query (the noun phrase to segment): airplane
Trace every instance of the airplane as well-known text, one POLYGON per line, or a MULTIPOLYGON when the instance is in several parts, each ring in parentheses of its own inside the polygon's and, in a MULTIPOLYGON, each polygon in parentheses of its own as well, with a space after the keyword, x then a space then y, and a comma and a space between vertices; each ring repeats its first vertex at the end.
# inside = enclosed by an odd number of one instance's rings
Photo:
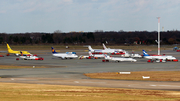
POLYGON ((174 51, 179 50, 179 48, 178 47, 174 47, 173 50, 174 51))
POLYGON ((84 55, 79 56, 79 59, 84 59, 82 58, 91 59, 95 59, 104 58, 104 55, 102 54, 92 54, 89 50, 89 56, 82 56, 84 55))
POLYGON ((27 54, 29 55, 24 56, 21 51, 21 56, 18 56, 20 57, 15 59, 18 60, 19 60, 19 58, 23 59, 24 60, 43 60, 45 59, 41 57, 37 57, 37 55, 27 54))
POLYGON ((143 57, 139 54, 130 54, 130 57, 133 58, 141 58, 143 57))
POLYGON ((92 56, 96 59, 100 58, 104 58, 104 54, 93 54, 90 52, 89 51, 89 56, 92 56))
MULTIPOLYGON (((119 54, 121 53, 118 51, 113 50, 115 49, 92 49, 92 47, 90 46, 88 46, 89 51, 93 53, 91 54, 109 54, 116 55, 114 54, 119 54)), ((125 53, 121 51, 122 53, 120 54, 123 54, 125 53)))
POLYGON ((115 49, 107 48, 103 42, 102 44, 104 49, 107 49, 119 52, 123 51, 125 50, 119 49, 115 49))
POLYGON ((178 47, 174 47, 173 50, 173 51, 180 52, 180 49, 178 47))
POLYGON ((145 50, 141 50, 143 51, 144 58, 150 59, 146 62, 155 62, 153 61, 160 62, 173 61, 177 62, 179 60, 172 56, 150 56, 145 50))
POLYGON ((116 57, 111 57, 105 54, 104 55, 105 60, 102 60, 102 62, 109 62, 109 60, 111 60, 117 62, 125 61, 136 62, 137 60, 132 58, 128 58, 116 57))
POLYGON ((103 45, 104 50, 112 51, 112 53, 110 54, 115 55, 120 55, 128 53, 124 50, 122 49, 115 49, 107 48, 103 42, 102 46, 103 45))
POLYGON ((22 54, 26 55, 29 54, 31 54, 27 51, 15 51, 10 48, 9 44, 7 44, 8 53, 7 56, 9 56, 9 54, 15 54, 16 56, 20 56, 21 55, 21 52, 23 53, 22 54))
POLYGON ((61 53, 57 53, 53 47, 51 47, 52 49, 52 55, 62 59, 70 59, 77 58, 78 57, 75 52, 71 52, 61 53))
POLYGON ((141 58, 143 57, 139 54, 133 53, 135 52, 129 53, 126 51, 125 50, 124 54, 121 55, 121 57, 126 57, 137 58, 141 58))
POLYGON ((104 53, 103 49, 92 49, 92 48, 89 44, 88 48, 90 53, 91 52, 94 54, 103 54, 104 53))
POLYGON ((104 49, 107 50, 113 50, 115 52, 110 54, 115 55, 121 55, 121 57, 128 57, 137 58, 141 58, 142 56, 138 54, 130 54, 126 51, 121 49, 111 49, 106 47, 104 43, 102 44, 104 49))

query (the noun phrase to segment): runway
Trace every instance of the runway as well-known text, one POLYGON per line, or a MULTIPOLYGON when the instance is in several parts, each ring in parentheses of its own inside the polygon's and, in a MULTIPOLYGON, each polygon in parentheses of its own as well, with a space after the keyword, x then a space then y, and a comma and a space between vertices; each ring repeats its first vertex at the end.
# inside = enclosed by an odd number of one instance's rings
MULTIPOLYGON (((0 82, 26 83, 41 84, 69 85, 76 86, 87 86, 100 87, 121 88, 146 89, 165 90, 170 90, 179 91, 180 89, 180 82, 161 82, 141 81, 137 81, 115 80, 109 80, 91 79, 83 75, 85 73, 106 72, 118 72, 145 71, 180 71, 180 66, 179 62, 156 63, 148 63, 147 64, 146 59, 137 59, 137 63, 131 62, 123 62, 117 63, 113 62, 105 63, 102 62, 102 59, 78 59, 62 60, 58 58, 52 56, 50 52, 46 52, 39 55, 45 59, 43 61, 27 60, 22 60, 16 61, 17 57, 13 56, 12 56, 0 58, 0 61, 1 65, 23 65, 27 66, 28 65, 32 66, 32 68, 33 69, 1 69, 0 72, 0 78, 1 76, 0 82), (50 68, 36 68, 36 66, 45 66, 50 68), (33 67, 34 65, 35 67, 34 69, 33 67)), ((162 53, 175 56, 178 59, 180 59, 180 53, 169 50, 163 50, 162 53)), ((83 52, 77 52, 78 55, 87 55, 87 53, 83 52)))

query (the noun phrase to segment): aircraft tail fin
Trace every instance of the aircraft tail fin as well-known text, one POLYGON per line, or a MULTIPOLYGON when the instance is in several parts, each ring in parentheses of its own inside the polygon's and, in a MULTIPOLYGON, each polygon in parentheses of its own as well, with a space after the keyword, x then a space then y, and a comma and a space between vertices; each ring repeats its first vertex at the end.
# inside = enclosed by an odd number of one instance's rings
POLYGON ((89 51, 89 56, 93 56, 94 55, 90 52, 92 51, 89 51))
POLYGON ((104 44, 105 43, 102 44, 104 49, 108 49, 107 48, 104 44))
POLYGON ((104 53, 104 58, 107 59, 111 59, 111 57, 109 55, 105 54, 104 53))
POLYGON ((150 56, 145 50, 141 50, 143 51, 143 55, 146 56, 150 56))
POLYGON ((89 51, 93 51, 92 47, 90 46, 88 46, 89 51))
POLYGON ((23 56, 23 53, 20 51, 21 54, 19 55, 23 56))
POLYGON ((57 53, 53 47, 51 47, 52 49, 52 53, 54 53, 52 54, 57 53))
POLYGON ((8 52, 13 51, 10 47, 8 43, 7 46, 8 52))

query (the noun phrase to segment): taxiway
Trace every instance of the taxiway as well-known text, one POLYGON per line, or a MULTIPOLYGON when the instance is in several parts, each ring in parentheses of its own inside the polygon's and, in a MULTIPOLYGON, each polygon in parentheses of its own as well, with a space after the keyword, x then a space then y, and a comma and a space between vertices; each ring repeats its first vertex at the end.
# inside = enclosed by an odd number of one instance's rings
MULTIPOLYGON (((106 72, 121 72, 142 71, 180 71, 180 63, 178 62, 155 63, 146 63, 147 59, 137 59, 137 62, 119 62, 121 63, 111 62, 104 63, 103 64, 102 59, 72 59, 64 60, 51 56, 53 55, 49 52, 45 52, 39 55, 45 59, 43 61, 29 60, 21 60, 17 61, 15 56, 7 56, 0 58, 0 61, 1 65, 17 65, 32 66, 32 68, 30 69, 0 69, 0 82, 26 83, 43 84, 48 84, 80 86, 89 86, 100 87, 121 88, 146 89, 170 90, 180 91, 180 82, 161 82, 143 81, 139 81, 117 80, 109 80, 91 79, 83 75, 85 73, 106 72), (36 66, 44 66, 49 68, 36 68, 36 66)), ((178 59, 180 60, 180 53, 169 50, 163 50, 161 53, 174 56, 178 59)), ((87 54, 87 52, 77 52, 78 55, 82 55, 87 54)), ((152 52, 150 53, 154 53, 156 52, 152 52)))

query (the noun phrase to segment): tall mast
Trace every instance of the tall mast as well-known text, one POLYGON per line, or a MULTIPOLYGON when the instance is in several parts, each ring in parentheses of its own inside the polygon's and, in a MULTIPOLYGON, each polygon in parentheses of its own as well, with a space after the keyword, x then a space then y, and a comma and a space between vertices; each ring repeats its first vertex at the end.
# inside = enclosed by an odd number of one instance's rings
POLYGON ((156 17, 158 18, 158 55, 160 55, 160 17, 156 17))

